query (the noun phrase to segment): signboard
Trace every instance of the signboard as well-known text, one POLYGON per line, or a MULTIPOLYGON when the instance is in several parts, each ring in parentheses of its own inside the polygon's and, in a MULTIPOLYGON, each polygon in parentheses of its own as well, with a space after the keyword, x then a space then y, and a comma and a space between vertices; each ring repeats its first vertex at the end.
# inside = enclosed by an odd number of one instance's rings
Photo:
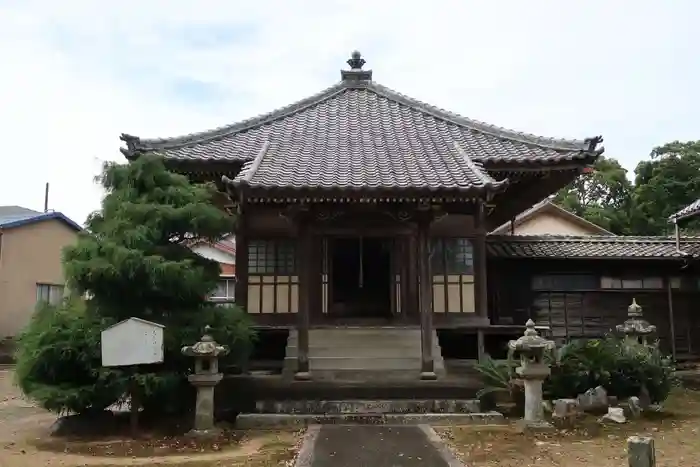
POLYGON ((163 362, 164 356, 163 325, 133 317, 116 324, 102 331, 101 336, 101 349, 102 365, 106 367, 115 367, 159 363, 163 362))

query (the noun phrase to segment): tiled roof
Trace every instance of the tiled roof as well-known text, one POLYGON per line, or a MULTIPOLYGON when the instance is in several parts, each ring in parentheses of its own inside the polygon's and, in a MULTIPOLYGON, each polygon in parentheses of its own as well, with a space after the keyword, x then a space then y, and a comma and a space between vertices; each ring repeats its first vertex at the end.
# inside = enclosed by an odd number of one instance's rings
MULTIPOLYGON (((416 151, 413 157, 408 158, 385 147, 376 147, 375 151, 357 154, 348 151, 346 147, 338 147, 330 150, 326 156, 320 160, 310 151, 302 147, 294 148, 294 142, 280 142, 273 145, 266 143, 255 159, 246 163, 237 177, 233 181, 224 176, 224 181, 232 185, 266 190, 275 188, 298 190, 307 189, 328 191, 343 187, 343 191, 354 190, 375 190, 384 192, 408 189, 429 192, 464 194, 474 194, 500 191, 506 187, 507 180, 497 181, 485 172, 480 164, 472 161, 462 148, 456 144, 442 155, 430 158, 420 151, 416 151), (293 161, 289 154, 297 154, 293 161)), ((368 125, 372 123, 359 121, 357 125, 368 125)))
POLYGON ((41 221, 55 219, 62 221, 70 227, 78 231, 83 228, 60 212, 40 212, 17 206, 0 206, 0 229, 6 229, 18 227, 41 221))
POLYGON ((668 218, 672 221, 677 221, 688 218, 693 217, 700 214, 700 199, 696 200, 696 201, 680 210, 668 218))
POLYGON ((381 184, 390 179, 421 184, 435 184, 447 178, 463 179, 464 162, 459 160, 454 148, 456 143, 472 161, 482 163, 488 168, 490 164, 556 164, 569 161, 592 162, 602 150, 595 151, 602 138, 571 140, 544 138, 504 129, 466 118, 405 96, 371 80, 371 71, 358 69, 342 72, 343 80, 313 96, 272 112, 214 130, 174 138, 158 139, 142 139, 129 135, 121 135, 128 147, 121 150, 130 159, 147 152, 156 152, 169 159, 184 161, 252 161, 269 145, 264 159, 275 163, 282 173, 299 169, 302 164, 311 164, 314 171, 324 173, 318 182, 322 186, 334 177, 356 181, 383 178, 381 184), (356 171, 357 175, 328 173, 335 171, 356 171), (335 162, 343 163, 341 167, 331 166, 335 162), (432 174, 432 170, 445 172, 432 174))
POLYGON ((488 236, 487 249, 489 256, 499 258, 564 258, 571 259, 608 258, 612 259, 621 258, 656 259, 684 258, 690 256, 700 256, 700 237, 683 238, 680 245, 681 252, 676 249, 675 239, 667 237, 611 236, 488 236))

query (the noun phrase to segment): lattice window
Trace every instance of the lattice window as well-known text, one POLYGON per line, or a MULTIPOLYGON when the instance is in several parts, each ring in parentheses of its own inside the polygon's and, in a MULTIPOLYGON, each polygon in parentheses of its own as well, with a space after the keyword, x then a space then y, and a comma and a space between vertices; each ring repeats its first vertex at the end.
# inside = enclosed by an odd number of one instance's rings
POLYGON ((664 283, 662 277, 611 277, 605 276, 601 278, 601 288, 606 289, 618 290, 629 289, 640 289, 659 290, 664 288, 664 283))
POLYGON ((474 273, 473 260, 473 250, 471 241, 467 238, 435 238, 431 240, 431 251, 430 249, 432 274, 458 274, 471 275, 474 273))
POLYGON ((37 303, 42 303, 40 302, 48 303, 52 305, 57 305, 61 302, 64 297, 65 289, 65 285, 50 284, 46 284, 38 283, 36 287, 36 297, 37 303))
POLYGON ((235 288, 236 280, 233 278, 223 278, 218 281, 216 288, 210 295, 210 299, 215 300, 235 300, 235 288))
POLYGON ((254 240, 249 243, 248 258, 248 270, 249 274, 264 274, 287 275, 295 274, 296 268, 296 250, 294 242, 288 239, 281 240, 254 240))

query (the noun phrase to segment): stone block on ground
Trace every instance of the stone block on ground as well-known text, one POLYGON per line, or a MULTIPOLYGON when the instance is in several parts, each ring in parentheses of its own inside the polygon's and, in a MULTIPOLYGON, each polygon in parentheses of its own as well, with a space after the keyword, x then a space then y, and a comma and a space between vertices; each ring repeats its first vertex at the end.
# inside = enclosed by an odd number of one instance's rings
POLYGON ((647 437, 631 436, 628 440, 628 465, 631 467, 656 467, 655 456, 654 438, 647 437))
POLYGON ((580 409, 585 412, 600 413, 604 413, 609 406, 609 400, 607 392, 602 386, 598 386, 595 388, 589 389, 577 397, 580 409))
POLYGON ((624 410, 625 416, 631 419, 636 419, 640 417, 642 413, 641 403, 638 397, 632 396, 621 405, 624 410))
POLYGON ((601 417, 599 421, 602 423, 610 423, 621 424, 626 422, 627 420, 625 416, 623 408, 619 407, 608 407, 608 413, 601 417))
POLYGON ((642 386, 638 397, 642 411, 647 410, 652 403, 650 394, 646 386, 642 386))
POLYGON ((558 399, 553 402, 552 423, 558 428, 569 428, 573 427, 582 415, 579 405, 578 399, 558 399))

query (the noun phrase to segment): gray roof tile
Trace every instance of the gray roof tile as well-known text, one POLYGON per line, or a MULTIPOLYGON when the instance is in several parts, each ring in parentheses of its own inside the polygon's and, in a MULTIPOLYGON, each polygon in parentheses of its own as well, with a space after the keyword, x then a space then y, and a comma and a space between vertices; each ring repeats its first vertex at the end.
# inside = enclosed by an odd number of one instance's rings
POLYGON ((611 236, 488 236, 487 249, 489 256, 497 258, 554 258, 579 259, 608 258, 612 259, 629 258, 648 259, 683 258, 689 255, 695 257, 700 256, 700 237, 683 238, 680 253, 676 248, 675 239, 667 237, 611 236))
MULTIPOLYGON (((526 164, 557 164, 568 161, 593 162, 602 149, 595 151, 602 138, 571 140, 545 138, 508 130, 469 119, 410 98, 370 80, 373 72, 356 68, 342 73, 342 81, 312 96, 275 111, 211 131, 164 139, 143 139, 128 135, 121 135, 127 146, 123 151, 128 158, 155 151, 168 159, 183 161, 250 162, 249 166, 257 166, 255 179, 249 181, 267 185, 280 176, 291 186, 306 184, 323 187, 336 183, 346 183, 352 186, 387 186, 393 183, 399 186, 432 187, 442 184, 463 189, 466 183, 481 183, 473 162, 482 163, 487 170, 494 164, 513 164, 517 167, 526 164), (252 163, 261 154, 260 163, 252 163)), ((364 62, 354 62, 350 66, 361 66, 364 62)))
MULTIPOLYGON (((143 139, 125 134, 121 136, 128 146, 123 152, 130 157, 143 152, 160 152, 167 158, 232 161, 253 159, 265 142, 279 143, 316 151, 315 156, 322 159, 330 149, 341 147, 345 151, 373 152, 378 145, 409 157, 414 150, 426 150, 429 157, 440 154, 457 142, 474 160, 491 161, 539 162, 581 159, 591 155, 600 139, 572 140, 546 138, 509 130, 469 119, 411 98, 370 80, 346 79, 312 96, 266 114, 212 130, 173 138, 143 139)), ((371 76, 370 70, 364 77, 371 76)))
POLYGON ((302 147, 291 147, 292 143, 271 144, 265 143, 255 160, 246 163, 234 181, 224 177, 224 181, 236 186, 242 186, 254 189, 333 190, 341 186, 345 190, 380 190, 384 192, 406 189, 440 193, 469 194, 500 191, 507 186, 507 180, 497 181, 485 172, 479 163, 474 162, 457 144, 442 155, 431 158, 425 156, 422 151, 416 149, 414 157, 406 158, 382 145, 375 145, 375 151, 357 154, 345 151, 343 147, 331 148, 325 158, 318 160, 313 152, 302 147), (293 161, 288 155, 292 153, 297 154, 293 161))
POLYGON ((700 199, 696 200, 696 201, 685 207, 671 216, 670 216, 669 220, 674 221, 679 221, 687 218, 694 217, 700 213, 700 199))

